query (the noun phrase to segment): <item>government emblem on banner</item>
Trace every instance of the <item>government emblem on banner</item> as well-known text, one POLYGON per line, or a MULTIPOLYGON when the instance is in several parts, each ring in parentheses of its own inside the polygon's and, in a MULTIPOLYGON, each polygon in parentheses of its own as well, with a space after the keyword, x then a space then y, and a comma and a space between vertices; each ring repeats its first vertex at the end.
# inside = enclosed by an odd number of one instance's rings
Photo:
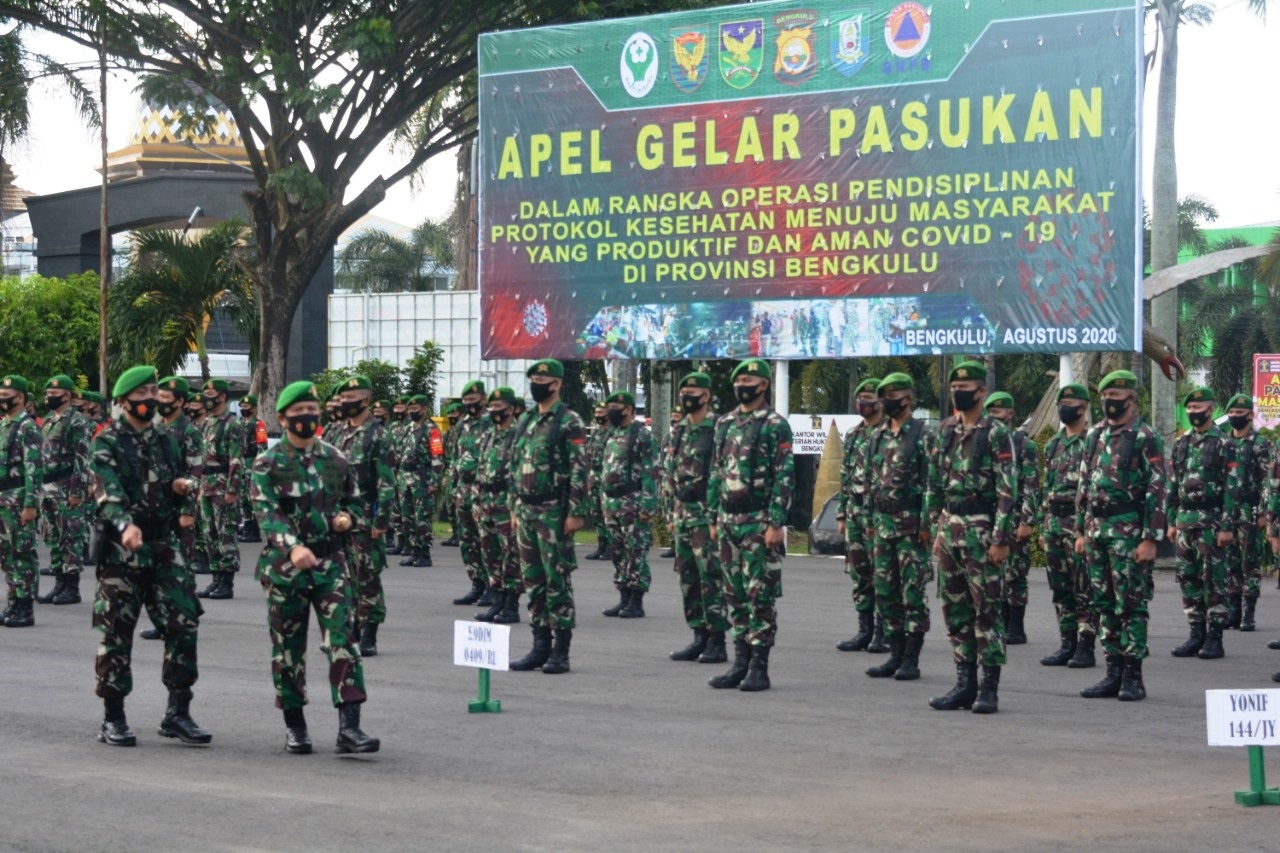
POLYGON ((763 41, 763 19, 749 20, 720 24, 720 49, 719 60, 722 77, 729 86, 736 89, 745 89, 755 82, 762 67, 764 54, 763 41))
POLYGON ((709 64, 709 58, 707 54, 707 32, 705 27, 693 29, 684 28, 671 31, 672 50, 669 69, 673 83, 682 92, 687 94, 696 91, 704 82, 709 64))
POLYGON ((870 38, 867 26, 867 13, 864 9, 846 13, 835 21, 832 30, 832 66, 845 76, 850 77, 857 73, 869 59, 870 45, 870 38))
POLYGON ((776 49, 774 72, 777 81, 791 85, 798 85, 812 78, 817 71, 817 60, 814 27, 818 19, 816 12, 809 10, 797 10, 774 16, 774 24, 778 31, 775 41, 776 49))
POLYGON ((931 28, 930 13, 918 2, 904 2, 893 9, 885 19, 885 38, 888 49, 897 57, 910 58, 921 52, 927 44, 931 28))

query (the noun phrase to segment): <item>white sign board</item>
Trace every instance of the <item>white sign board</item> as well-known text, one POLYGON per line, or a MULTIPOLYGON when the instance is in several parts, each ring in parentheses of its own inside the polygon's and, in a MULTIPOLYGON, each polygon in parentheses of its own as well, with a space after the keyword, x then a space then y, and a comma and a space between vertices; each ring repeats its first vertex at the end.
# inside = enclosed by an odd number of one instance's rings
POLYGON ((506 625, 496 625, 480 622, 455 621, 454 644, 454 665, 505 671, 509 670, 509 655, 510 627, 506 625))
POLYGON ((1246 689, 1242 690, 1206 690, 1206 713, 1208 740, 1209 746, 1253 746, 1280 745, 1280 689, 1246 689))
POLYGON ((821 455, 825 447, 829 430, 834 422, 841 438, 862 420, 861 416, 855 414, 789 415, 788 421, 793 433, 793 455, 821 455))

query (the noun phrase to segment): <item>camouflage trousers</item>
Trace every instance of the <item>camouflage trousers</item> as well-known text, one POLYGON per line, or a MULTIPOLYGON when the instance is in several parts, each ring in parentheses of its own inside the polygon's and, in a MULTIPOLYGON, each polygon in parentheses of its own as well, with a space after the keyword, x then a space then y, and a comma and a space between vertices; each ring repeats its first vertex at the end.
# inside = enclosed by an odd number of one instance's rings
POLYGON ((604 554, 610 554, 612 550, 609 532, 602 507, 600 492, 598 488, 590 490, 584 510, 596 532, 599 551, 604 554))
POLYGON ((858 527, 858 523, 846 524, 846 535, 845 571, 852 580, 852 598, 856 612, 860 613, 873 611, 876 605, 875 572, 867 542, 865 531, 858 527))
POLYGON ((990 526, 974 524, 969 518, 945 514, 940 528, 941 548, 935 549, 940 575, 942 609, 956 664, 979 663, 984 666, 1001 666, 1006 662, 1002 611, 1004 572, 1002 567, 993 564, 987 554, 991 541, 990 526))
POLYGON ((1010 547, 1010 552, 1004 564, 1004 585, 1005 603, 1011 606, 1027 606, 1029 598, 1028 578, 1031 560, 1031 540, 1015 541, 1010 547))
POLYGON ((1084 558, 1090 577, 1094 605, 1099 621, 1099 642, 1105 654, 1142 659, 1148 655, 1147 633, 1148 619, 1148 604, 1153 594, 1152 562, 1139 563, 1132 558, 1140 540, 1130 537, 1086 536, 1086 553, 1084 558))
POLYGON ((520 566, 520 557, 513 533, 512 517, 505 505, 477 505, 480 511, 479 530, 479 544, 484 570, 483 576, 490 589, 519 593, 523 590, 520 566))
POLYGON ((641 521, 635 508, 625 508, 619 511, 605 511, 605 519, 611 544, 611 556, 614 568, 614 584, 617 589, 630 589, 647 592, 650 587, 651 573, 647 558, 648 551, 653 542, 653 527, 651 521, 641 521))
POLYGON ((381 576, 386 564, 386 542, 385 537, 374 540, 369 530, 357 531, 351 538, 348 553, 349 591, 352 597, 352 611, 357 625, 372 624, 382 624, 386 619, 386 605, 381 576))
POLYGON ((776 642, 777 622, 776 601, 782 597, 781 561, 782 552, 765 546, 765 534, 769 526, 766 521, 743 520, 727 520, 723 516, 717 530, 726 605, 735 639, 744 639, 752 646, 772 647, 776 642))
POLYGON ((576 565, 573 537, 563 532, 564 516, 559 504, 538 507, 518 503, 516 513, 516 538, 524 586, 528 594, 528 608, 531 626, 535 628, 573 629, 577 623, 571 578, 576 565))
POLYGON ((874 574, 875 606, 882 619, 885 637, 905 634, 926 634, 931 626, 927 593, 928 585, 932 578, 932 569, 927 552, 916 534, 889 538, 876 535, 874 542, 874 574))
POLYGON ((401 526, 396 528, 401 537, 402 548, 406 553, 424 551, 432 545, 432 515, 434 511, 433 497, 419 480, 415 478, 406 481, 398 503, 402 518, 401 526))
POLYGON ((1046 528, 1042 533, 1047 565, 1047 577, 1057 618, 1060 635, 1074 634, 1081 637, 1096 635, 1098 631, 1098 618, 1088 571, 1083 558, 1075 553, 1074 547, 1076 534, 1073 525, 1065 525, 1053 530, 1046 528))
POLYGON ((204 545, 207 550, 211 571, 238 573, 240 558, 237 538, 238 518, 238 506, 226 504, 225 493, 202 489, 200 497, 198 519, 202 529, 204 545))
POLYGON ((46 541, 50 549, 50 563, 55 573, 78 574, 82 571, 81 561, 88 538, 88 504, 86 500, 74 507, 69 505, 65 491, 54 494, 44 494, 42 501, 42 513, 48 524, 46 541))
POLYGON ((711 540, 708 523, 701 521, 694 522, 681 520, 676 522, 674 545, 675 555, 674 568, 679 578, 685 621, 691 629, 704 628, 713 632, 727 632, 731 626, 726 615, 723 585, 724 581, 714 544, 711 540))
POLYGON ((389 527, 403 539, 406 531, 406 524, 402 508, 403 490, 403 476, 396 476, 394 487, 395 496, 388 509, 389 527))
POLYGON ((1260 593, 1261 570, 1265 552, 1265 538, 1262 530, 1254 523, 1238 524, 1235 529, 1235 540, 1226 548, 1228 564, 1227 591, 1229 596, 1240 596, 1257 599, 1260 593))
POLYGON ((1179 529, 1175 543, 1176 572, 1182 595, 1183 609, 1189 623, 1205 622, 1214 626, 1225 626, 1229 618, 1226 605, 1227 587, 1227 552, 1216 543, 1217 531, 1210 528, 1179 529))
POLYGON ((166 687, 177 689, 191 687, 198 679, 197 644, 199 620, 203 611, 196 596, 194 579, 189 570, 176 562, 172 542, 150 542, 142 547, 150 551, 148 565, 144 567, 106 563, 97 568, 97 589, 93 609, 93 626, 101 635, 95 663, 96 693, 101 698, 122 698, 129 695, 133 686, 131 663, 134 631, 143 606, 164 635, 162 681, 166 687))
POLYGON ((34 520, 28 524, 21 524, 21 507, 11 506, 0 506, 0 564, 6 575, 8 604, 12 605, 16 600, 34 598, 38 576, 37 535, 37 524, 34 520))
POLYGON ((459 495, 456 500, 455 508, 456 528, 460 552, 469 579, 484 579, 485 573, 479 542, 480 534, 478 524, 472 512, 473 501, 469 494, 464 496, 459 495))
POLYGON ((331 698, 334 705, 364 702, 366 697, 362 665, 351 631, 347 568, 339 560, 324 560, 315 568, 299 573, 294 583, 287 585, 276 585, 266 578, 262 582, 267 598, 268 624, 272 645, 272 676, 276 694, 276 707, 285 710, 300 708, 307 704, 305 658, 310 611, 314 609, 321 634, 321 642, 328 655, 331 698))

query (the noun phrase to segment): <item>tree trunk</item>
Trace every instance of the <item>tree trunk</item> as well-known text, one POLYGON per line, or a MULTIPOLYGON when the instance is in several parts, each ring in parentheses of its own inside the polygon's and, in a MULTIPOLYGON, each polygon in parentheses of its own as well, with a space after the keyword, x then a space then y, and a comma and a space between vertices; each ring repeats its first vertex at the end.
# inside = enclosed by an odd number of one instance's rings
MULTIPOLYGON (((1156 10, 1161 46, 1157 100, 1151 217, 1152 227, 1151 263, 1153 272, 1176 265, 1178 251, 1178 203, 1175 146, 1178 46, 1178 20, 1183 4, 1182 0, 1159 0, 1156 10)), ((1169 443, 1175 429, 1176 384, 1166 381, 1153 370, 1151 376, 1152 419, 1155 430, 1169 443)), ((1177 336, 1178 294, 1174 291, 1151 300, 1151 324, 1169 339, 1176 351, 1177 336)))
POLYGON ((992 392, 999 390, 996 356, 993 354, 986 354, 981 358, 987 371, 986 387, 992 392))

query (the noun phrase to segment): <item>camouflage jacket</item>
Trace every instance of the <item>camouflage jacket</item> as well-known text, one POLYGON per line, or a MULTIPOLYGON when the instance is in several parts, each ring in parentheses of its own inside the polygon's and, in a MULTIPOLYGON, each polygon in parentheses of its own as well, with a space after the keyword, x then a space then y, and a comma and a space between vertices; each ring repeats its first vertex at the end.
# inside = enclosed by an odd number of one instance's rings
POLYGON ((865 463, 866 498, 862 510, 845 524, 861 519, 865 527, 873 527, 876 538, 890 538, 915 535, 929 527, 924 498, 927 490, 931 439, 922 421, 909 417, 895 433, 890 419, 886 418, 871 432, 864 449, 865 463))
POLYGON ((580 417, 561 401, 544 414, 536 407, 528 412, 516 427, 519 431, 513 449, 511 467, 513 474, 512 509, 522 505, 543 507, 557 501, 561 502, 565 516, 580 516, 584 514, 584 505, 587 469, 585 428, 580 417), (552 446, 552 431, 559 433, 552 446))
POLYGON ((1180 529, 1210 528, 1220 532, 1234 529, 1237 510, 1235 502, 1239 490, 1240 472, 1235 463, 1235 444, 1213 424, 1202 432, 1193 430, 1177 438, 1173 450, 1167 488, 1166 518, 1180 529))
POLYGON ((315 441, 308 452, 298 450, 286 438, 255 459, 251 483, 251 499, 264 541, 255 576, 276 585, 291 585, 310 571, 326 571, 336 565, 340 570, 345 564, 344 549, 346 536, 332 532, 330 522, 340 512, 351 514, 355 528, 367 522, 353 468, 339 450, 323 441, 315 441), (289 560, 290 551, 300 543, 311 549, 321 562, 314 570, 298 570, 289 560))
POLYGON ((1086 430, 1073 437, 1063 427, 1047 442, 1044 453, 1044 476, 1041 500, 1038 504, 1033 526, 1042 527, 1050 534, 1059 534, 1076 530, 1076 501, 1081 474, 1080 462, 1085 449, 1086 430))
POLYGON ((631 511, 652 515, 657 510, 658 448, 651 431, 641 422, 633 421, 629 426, 611 429, 604 446, 601 478, 602 506, 608 513, 631 511))
POLYGON ((1228 436, 1234 447, 1232 466, 1239 469, 1234 497, 1237 525, 1256 524, 1257 520, 1266 514, 1270 474, 1276 454, 1275 444, 1252 429, 1247 437, 1228 436))
POLYGON ((266 448, 265 438, 266 434, 266 427, 263 421, 256 418, 250 419, 241 418, 239 422, 242 427, 242 458, 246 467, 251 467, 252 461, 260 452, 266 448), (259 442, 260 435, 264 441, 259 442))
POLYGON ((83 497, 88 494, 90 477, 89 464, 90 459, 89 448, 92 437, 92 427, 89 421, 69 406, 63 412, 46 416, 42 427, 43 437, 43 450, 44 488, 47 493, 68 496, 83 497))
POLYGON ((688 416, 676 426, 663 459, 666 490, 671 497, 675 520, 687 523, 711 523, 714 519, 707 509, 708 491, 715 438, 715 419, 709 415, 696 425, 688 416))
POLYGON ((181 515, 194 515, 195 508, 193 494, 176 495, 172 487, 175 479, 186 475, 185 463, 178 440, 167 428, 153 426, 137 431, 122 415, 98 435, 92 443, 91 464, 97 517, 107 528, 109 546, 104 562, 145 567, 154 565, 155 555, 151 548, 145 547, 131 554, 120 543, 120 536, 131 522, 142 529, 144 542, 172 542, 175 524, 181 515))
POLYGON ((604 449, 608 434, 612 427, 607 424, 598 425, 590 432, 587 444, 587 450, 588 480, 587 485, 588 491, 594 501, 599 502, 601 494, 601 479, 604 449))
POLYGON ((1115 426, 1105 422, 1089 430, 1080 459, 1080 476, 1076 502, 1076 533, 1095 538, 1120 538, 1163 541, 1167 527, 1165 511, 1167 476, 1162 443, 1159 436, 1138 417, 1131 424, 1115 426))
POLYGON ((456 453, 454 486, 457 486, 455 495, 468 503, 474 494, 474 485, 480 462, 480 445, 483 437, 493 425, 489 417, 474 417, 468 416, 459 420, 456 430, 459 434, 455 445, 456 453))
POLYGON ((182 458, 183 476, 194 478, 198 484, 203 472, 204 454, 202 430, 192 422, 187 415, 181 414, 170 424, 157 424, 174 435, 178 441, 182 458))
MULTIPOLYGON (((240 419, 228 412, 220 416, 207 416, 203 427, 204 455, 202 490, 207 494, 219 494, 236 490, 240 481, 240 472, 243 462, 244 426, 240 419)), ((324 440, 329 441, 329 429, 324 440)))
POLYGON ((359 495, 363 505, 361 514, 371 529, 385 530, 390 524, 389 513, 395 499, 395 485, 391 465, 388 459, 390 451, 390 442, 380 421, 371 416, 360 426, 348 425, 342 435, 342 444, 338 447, 346 457, 357 483, 359 495))
POLYGON ((1016 525, 1032 526, 1039 512, 1041 499, 1040 484, 1039 447, 1022 429, 1010 433, 1014 449, 1017 478, 1017 509, 1014 521, 1016 525))
POLYGON ((43 437, 35 421, 23 411, 0 421, 0 452, 5 454, 0 472, 0 506, 22 509, 38 507, 43 481, 43 467, 42 463, 43 437))
POLYGON ((734 523, 746 520, 765 521, 771 526, 781 528, 786 526, 795 487, 794 462, 792 451, 792 432, 788 422, 769 406, 763 405, 752 411, 743 411, 740 406, 717 420, 711 473, 708 488, 708 511, 716 517, 717 523, 734 523))
POLYGON ((511 461, 521 419, 513 419, 506 429, 495 427, 488 430, 481 436, 479 450, 479 464, 474 485, 473 503, 492 511, 507 512, 512 488, 511 461))
POLYGON ((961 419, 953 415, 943 421, 931 452, 926 503, 930 525, 936 528, 946 519, 957 518, 970 525, 991 526, 993 544, 1010 545, 1014 542, 1017 489, 1011 434, 1004 424, 984 415, 970 428, 966 428, 961 419))
POLYGON ((837 520, 843 520, 855 530, 862 530, 871 525, 870 511, 865 505, 868 483, 866 475, 867 448, 876 427, 869 427, 864 419, 845 434, 843 442, 843 452, 840 476, 840 488, 837 500, 837 520))
POLYGON ((457 445, 461 432, 459 428, 462 423, 461 419, 450 427, 443 437, 444 446, 443 467, 442 471, 443 481, 447 486, 451 486, 456 480, 455 467, 458 455, 457 445))
POLYGON ((426 419, 416 424, 410 421, 400 440, 398 457, 399 471, 408 487, 417 489, 423 492, 439 484, 440 469, 434 465, 430 452, 430 431, 433 426, 426 419))

